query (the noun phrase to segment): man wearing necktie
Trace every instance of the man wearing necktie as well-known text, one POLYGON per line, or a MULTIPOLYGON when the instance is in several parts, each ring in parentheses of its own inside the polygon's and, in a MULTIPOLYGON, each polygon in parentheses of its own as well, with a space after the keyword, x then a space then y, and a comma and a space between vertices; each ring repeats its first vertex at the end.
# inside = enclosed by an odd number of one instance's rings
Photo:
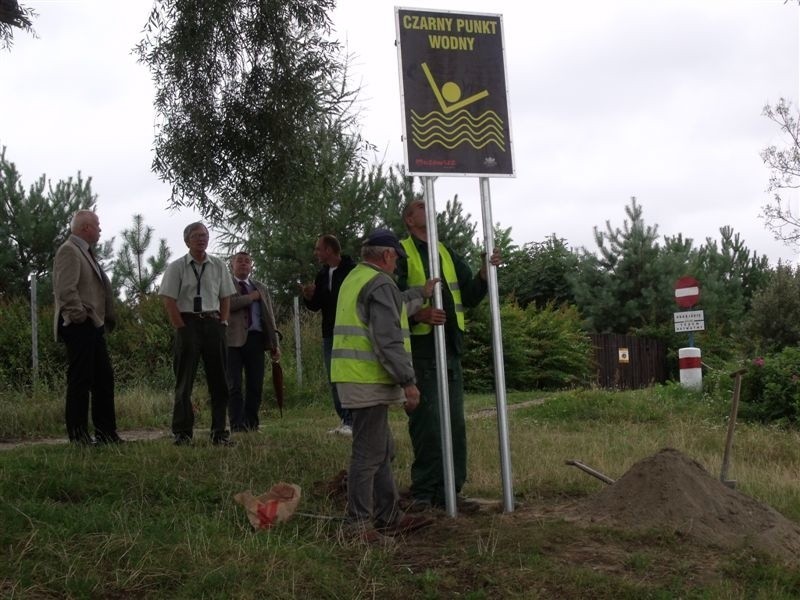
POLYGON ((228 353, 229 418, 232 431, 257 431, 259 426, 258 414, 262 395, 265 372, 265 352, 269 350, 271 361, 279 361, 280 353, 273 308, 270 296, 263 284, 250 278, 253 264, 249 253, 242 251, 234 255, 231 261, 233 281, 238 293, 231 297, 229 324, 226 334, 228 353), (244 395, 242 388, 243 372, 244 376, 244 395))
POLYGON ((175 330, 173 353, 173 368, 176 379, 172 424, 175 445, 182 446, 190 445, 193 439, 194 409, 191 401, 192 391, 200 360, 202 359, 210 398, 211 410, 211 443, 218 446, 229 447, 234 445, 226 426, 228 402, 228 389, 226 377, 226 357, 225 330, 228 325, 230 298, 236 293, 225 261, 206 252, 209 242, 209 231, 202 222, 194 222, 185 227, 183 235, 189 252, 169 265, 164 273, 159 291, 170 321, 175 330))
POLYGON ((111 332, 115 325, 114 298, 110 281, 94 257, 92 247, 99 239, 101 230, 98 216, 90 210, 80 210, 72 217, 70 237, 57 249, 53 269, 53 286, 55 302, 54 329, 56 340, 65 342, 68 362, 65 414, 66 427, 70 442, 80 445, 91 445, 95 443, 88 429, 89 404, 97 444, 117 444, 123 441, 118 435, 115 414, 113 369, 106 344, 105 332, 111 332))

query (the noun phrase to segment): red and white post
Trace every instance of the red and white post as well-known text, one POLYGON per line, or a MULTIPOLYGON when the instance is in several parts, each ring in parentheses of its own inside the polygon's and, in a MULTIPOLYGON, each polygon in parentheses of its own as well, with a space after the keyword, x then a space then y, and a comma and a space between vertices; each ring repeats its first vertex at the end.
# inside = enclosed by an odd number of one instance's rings
POLYGON ((680 384, 685 388, 700 391, 702 388, 702 378, 701 349, 694 347, 688 347, 686 348, 680 348, 678 353, 679 359, 680 384))

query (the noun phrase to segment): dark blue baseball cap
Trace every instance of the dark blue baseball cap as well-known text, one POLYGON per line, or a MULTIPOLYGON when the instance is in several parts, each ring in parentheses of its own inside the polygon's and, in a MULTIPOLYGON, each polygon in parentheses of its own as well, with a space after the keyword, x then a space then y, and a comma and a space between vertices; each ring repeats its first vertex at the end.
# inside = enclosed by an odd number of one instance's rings
POLYGON ((369 234, 361 246, 366 246, 389 247, 395 249, 399 257, 406 258, 406 253, 399 241, 398 237, 391 231, 387 229, 376 229, 369 234))

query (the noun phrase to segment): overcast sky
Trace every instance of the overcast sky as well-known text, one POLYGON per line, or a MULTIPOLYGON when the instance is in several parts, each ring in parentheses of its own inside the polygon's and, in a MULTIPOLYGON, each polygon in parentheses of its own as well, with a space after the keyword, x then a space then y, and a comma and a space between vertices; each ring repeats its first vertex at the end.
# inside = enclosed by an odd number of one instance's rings
MULTIPOLYGON (((751 248, 776 260, 797 261, 797 255, 766 232, 758 213, 770 195, 765 191, 769 174, 758 155, 765 146, 780 142, 777 127, 760 114, 764 105, 785 96, 796 108, 800 89, 800 8, 775 0, 646 0, 545 1, 495 0, 491 2, 429 0, 399 6, 503 15, 515 178, 491 178, 493 220, 511 228, 516 244, 542 240, 553 232, 573 246, 595 249, 592 226, 621 225, 630 196, 637 196, 646 220, 664 235, 684 234, 698 245, 707 237, 718 239, 720 226, 731 225, 751 248)), ((104 238, 119 235, 137 212, 167 240, 175 258, 186 251, 180 232, 197 215, 166 210, 169 189, 151 173, 154 113, 149 72, 131 55, 151 8, 151 0, 22 0, 40 14, 35 22, 38 40, 17 31, 12 51, 0 53, 0 144, 21 172, 26 188, 43 173, 54 182, 81 173, 92 177, 104 238)), ((387 0, 341 0, 334 16, 338 35, 353 56, 354 83, 362 88, 360 104, 364 136, 379 147, 378 157, 388 164, 404 162, 395 40, 395 3, 387 0)), ((476 178, 438 178, 435 189, 438 208, 456 193, 480 226, 479 186, 476 178)))

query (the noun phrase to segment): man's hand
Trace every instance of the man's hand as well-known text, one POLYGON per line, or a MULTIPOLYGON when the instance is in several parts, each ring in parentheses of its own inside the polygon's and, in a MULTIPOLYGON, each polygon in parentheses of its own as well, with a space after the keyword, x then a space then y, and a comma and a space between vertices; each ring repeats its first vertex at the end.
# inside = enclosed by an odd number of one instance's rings
POLYGON ((260 300, 261 296, 260 292, 256 289, 256 290, 251 291, 248 295, 250 299, 254 302, 260 300))
POLYGON ((413 319, 418 323, 423 323, 431 325, 443 325, 446 321, 446 313, 443 309, 438 309, 428 306, 430 307, 422 308, 413 315, 413 319))
POLYGON ((434 278, 427 280, 423 288, 423 296, 426 298, 430 298, 433 294, 436 284, 441 280, 438 278, 434 278))
POLYGON ((271 361, 274 362, 278 362, 280 361, 281 353, 279 348, 273 348, 275 349, 270 349, 270 353, 271 361))
POLYGON ((302 295, 305 300, 311 300, 314 294, 315 290, 315 284, 314 283, 303 285, 298 282, 298 286, 302 295))
POLYGON ((411 384, 403 387, 404 394, 406 399, 403 406, 406 413, 410 413, 414 411, 419 404, 420 398, 420 392, 415 384, 411 384))
MULTIPOLYGON (((492 254, 489 258, 489 262, 492 266, 497 267, 502 263, 502 259, 499 248, 494 248, 492 254)), ((481 255, 482 265, 479 272, 479 276, 485 281, 487 280, 486 253, 484 251, 481 255)))

